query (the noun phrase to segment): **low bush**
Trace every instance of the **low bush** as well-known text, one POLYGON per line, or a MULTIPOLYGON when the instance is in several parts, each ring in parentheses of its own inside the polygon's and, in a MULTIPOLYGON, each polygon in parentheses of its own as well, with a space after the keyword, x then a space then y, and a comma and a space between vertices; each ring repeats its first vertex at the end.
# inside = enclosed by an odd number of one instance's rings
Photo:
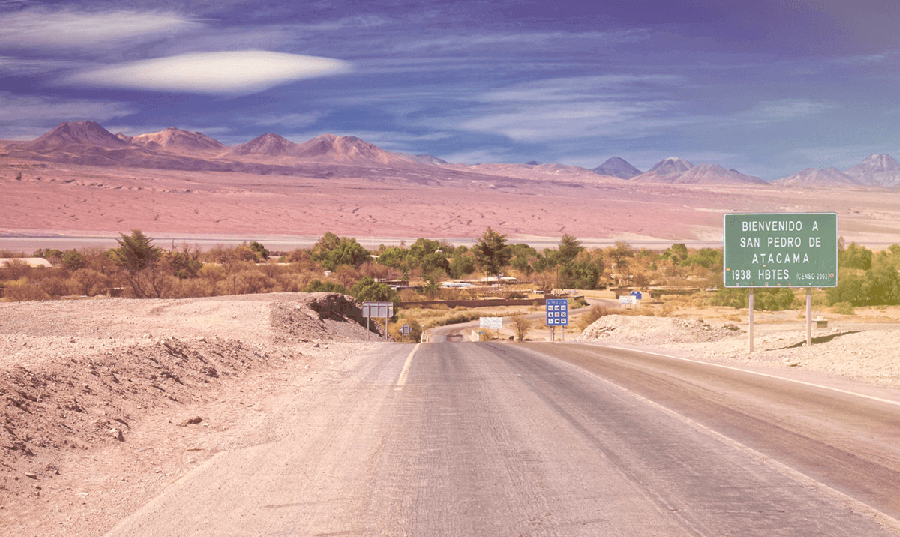
POLYGON ((581 331, 583 331, 589 326, 602 317, 608 314, 608 310, 599 304, 596 304, 591 307, 589 311, 578 316, 576 323, 577 328, 581 331))

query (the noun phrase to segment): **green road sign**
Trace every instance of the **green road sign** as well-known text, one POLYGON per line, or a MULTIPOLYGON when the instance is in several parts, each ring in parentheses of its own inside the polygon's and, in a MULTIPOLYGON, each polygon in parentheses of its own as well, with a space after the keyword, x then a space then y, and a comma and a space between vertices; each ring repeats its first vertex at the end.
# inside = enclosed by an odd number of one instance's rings
POLYGON ((747 288, 757 287, 835 287, 837 283, 837 215, 833 213, 766 213, 762 214, 724 214, 724 286, 729 287, 747 288))

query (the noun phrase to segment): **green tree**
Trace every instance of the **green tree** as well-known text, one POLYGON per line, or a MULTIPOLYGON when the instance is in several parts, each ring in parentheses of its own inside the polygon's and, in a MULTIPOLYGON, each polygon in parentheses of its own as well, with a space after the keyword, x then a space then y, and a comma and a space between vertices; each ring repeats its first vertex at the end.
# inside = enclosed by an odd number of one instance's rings
POLYGON ((386 284, 376 282, 370 277, 362 277, 352 288, 350 293, 358 302, 375 301, 390 301, 395 302, 395 306, 399 301, 396 291, 386 284))
POLYGON ((123 269, 126 280, 130 285, 135 296, 139 298, 154 297, 159 297, 162 290, 158 268, 162 253, 161 249, 152 245, 152 239, 144 235, 140 230, 134 229, 130 235, 120 234, 120 238, 116 239, 120 247, 112 250, 111 254, 116 265, 123 269))
POLYGON ((894 267, 888 264, 874 267, 866 273, 865 281, 866 305, 889 305, 900 304, 900 275, 894 267))
POLYGON ((840 267, 854 268, 864 270, 869 270, 872 265, 872 252, 864 247, 851 243, 846 249, 839 251, 838 262, 840 267))
POLYGON ((249 245, 250 249, 254 251, 257 255, 260 260, 267 260, 269 257, 269 251, 260 243, 256 241, 252 241, 249 245))
POLYGON ((840 276, 837 286, 826 289, 826 303, 831 306, 840 303, 848 303, 854 306, 861 306, 865 304, 867 299, 867 295, 865 287, 865 278, 862 276, 849 271, 845 271, 840 276))
POLYGON ((573 260, 559 266, 559 281, 558 285, 562 288, 595 289, 598 285, 599 279, 603 272, 602 258, 599 257, 595 258, 588 252, 582 252, 573 260))
POLYGON ((313 292, 326 292, 344 294, 348 294, 347 290, 344 286, 337 283, 329 281, 323 282, 319 280, 312 280, 304 290, 304 292, 312 293, 313 292))
POLYGON ((628 260, 634 256, 634 251, 628 243, 624 241, 617 241, 614 246, 608 249, 608 254, 613 260, 616 266, 616 271, 620 273, 624 274, 629 262, 628 260))
POLYGON ((64 268, 71 271, 75 271, 85 267, 85 260, 83 255, 78 251, 73 249, 62 253, 61 258, 61 262, 64 268))
POLYGON ((369 253, 352 238, 340 237, 328 231, 314 246, 311 255, 312 259, 320 263, 326 270, 333 270, 340 265, 348 265, 357 268, 370 259, 369 253))
POLYGON ((564 234, 561 238, 558 251, 559 253, 559 262, 564 264, 573 262, 580 252, 581 253, 584 249, 573 235, 564 234))
POLYGON ((476 267, 474 258, 466 253, 458 253, 458 249, 454 254, 450 263, 449 275, 454 279, 460 279, 472 273, 476 270, 476 267))
POLYGON ((165 259, 169 266, 170 271, 178 278, 183 280, 198 277, 198 274, 203 265, 199 258, 201 252, 197 249, 192 250, 185 246, 179 251, 171 251, 166 254, 165 259))
POLYGON ((472 248, 477 265, 489 276, 498 276, 502 270, 510 261, 510 252, 506 242, 506 236, 498 233, 488 227, 484 233, 472 248))

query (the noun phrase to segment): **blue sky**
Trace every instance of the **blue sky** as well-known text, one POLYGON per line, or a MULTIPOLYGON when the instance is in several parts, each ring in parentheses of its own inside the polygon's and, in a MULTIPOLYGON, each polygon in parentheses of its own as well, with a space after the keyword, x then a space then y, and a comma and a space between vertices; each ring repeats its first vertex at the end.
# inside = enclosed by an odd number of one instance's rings
POLYGON ((344 1, 281 2, 222 0, 194 1, 0 0, 0 139, 32 139, 62 121, 92 119, 116 133, 156 132, 170 126, 203 132, 227 144, 241 143, 269 131, 299 142, 326 132, 357 136, 391 151, 431 154, 453 162, 557 162, 594 168, 611 156, 620 156, 644 171, 664 157, 679 156, 695 163, 713 162, 770 180, 810 167, 852 167, 873 152, 900 155, 900 101, 898 97, 900 4, 862 1, 633 1, 560 2, 542 1, 378 2, 344 1))

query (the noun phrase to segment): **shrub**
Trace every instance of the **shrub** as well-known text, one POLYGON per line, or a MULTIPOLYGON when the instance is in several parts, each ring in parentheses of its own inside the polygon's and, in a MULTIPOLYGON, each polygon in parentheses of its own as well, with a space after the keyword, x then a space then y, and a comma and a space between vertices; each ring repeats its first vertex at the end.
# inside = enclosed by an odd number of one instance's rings
POLYGON ((76 271, 72 276, 71 280, 78 294, 93 296, 105 293, 109 285, 109 278, 105 275, 93 269, 85 268, 76 271))
POLYGON ((35 283, 48 295, 53 297, 57 297, 74 294, 77 292, 76 286, 72 285, 72 282, 68 279, 56 276, 51 276, 53 277, 43 278, 35 283))
POLYGON ((319 280, 312 280, 304 291, 307 292, 328 292, 344 294, 349 294, 346 288, 338 283, 329 281, 323 282, 319 280))
POLYGON ((524 314, 516 314, 511 317, 511 323, 516 339, 521 342, 525 340, 529 331, 532 327, 532 322, 526 318, 524 314))
POLYGON ((13 281, 6 282, 3 291, 3 297, 15 301, 48 300, 51 298, 46 292, 34 283, 25 278, 13 281))
POLYGON ((414 318, 400 317, 397 321, 392 323, 389 328, 389 335, 396 341, 400 341, 404 339, 402 334, 401 329, 404 324, 408 324, 410 328, 410 332, 406 338, 407 341, 416 342, 420 341, 423 329, 419 321, 414 318))
POLYGON ((599 304, 596 304, 591 307, 589 311, 578 316, 576 323, 577 328, 581 331, 583 331, 589 326, 602 317, 609 314, 606 308, 599 304))
POLYGON ((839 302, 833 305, 835 313, 847 315, 853 315, 855 314, 853 305, 848 302, 839 302))

